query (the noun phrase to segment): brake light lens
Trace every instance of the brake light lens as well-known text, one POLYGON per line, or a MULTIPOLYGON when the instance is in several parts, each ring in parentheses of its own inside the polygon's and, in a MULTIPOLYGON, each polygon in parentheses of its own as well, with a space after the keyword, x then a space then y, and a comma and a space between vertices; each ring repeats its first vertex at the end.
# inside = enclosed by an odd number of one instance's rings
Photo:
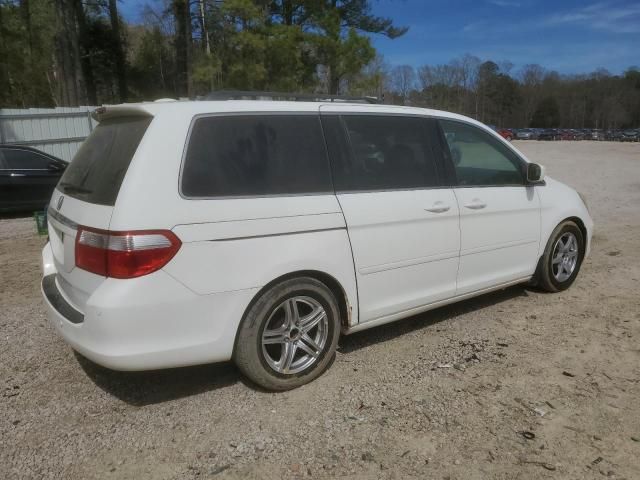
POLYGON ((157 271, 166 265, 175 255, 181 246, 181 241, 169 230, 151 230, 120 232, 100 230, 81 226, 77 232, 75 250, 75 262, 77 267, 99 275, 121 279, 136 278, 157 271))

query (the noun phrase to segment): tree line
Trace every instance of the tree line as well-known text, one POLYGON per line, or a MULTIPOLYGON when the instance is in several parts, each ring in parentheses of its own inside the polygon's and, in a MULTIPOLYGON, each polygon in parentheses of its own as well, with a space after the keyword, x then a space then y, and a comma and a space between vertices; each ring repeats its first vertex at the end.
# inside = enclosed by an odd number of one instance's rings
POLYGON ((582 75, 562 75, 533 64, 516 70, 510 62, 483 61, 469 54, 443 65, 389 66, 373 47, 372 35, 382 35, 392 39, 404 35, 408 29, 374 13, 372 0, 166 0, 157 7, 145 6, 139 22, 127 22, 119 13, 117 0, 0 0, 0 107, 18 107, 94 105, 163 98, 193 98, 221 89, 383 96, 385 103, 425 106, 462 113, 494 125, 520 127, 584 127, 617 128, 640 125, 640 71, 632 67, 620 76, 601 70, 582 75))
POLYGON ((376 55, 370 35, 377 34, 393 38, 403 35, 408 29, 394 26, 392 20, 372 14, 371 0, 165 0, 160 8, 145 7, 140 24, 127 23, 119 14, 117 0, 0 0, 0 106, 66 105, 93 104, 169 97, 193 97, 218 89, 271 90, 339 93, 376 55))
POLYGON ((517 70, 511 62, 482 61, 473 55, 465 55, 446 64, 422 66, 416 69, 407 65, 398 66, 386 70, 393 102, 453 111, 473 117, 485 123, 505 127, 529 127, 596 128, 611 129, 640 127, 640 70, 636 67, 630 67, 621 75, 613 75, 605 69, 599 69, 589 74, 563 75, 536 64, 528 64, 517 70))

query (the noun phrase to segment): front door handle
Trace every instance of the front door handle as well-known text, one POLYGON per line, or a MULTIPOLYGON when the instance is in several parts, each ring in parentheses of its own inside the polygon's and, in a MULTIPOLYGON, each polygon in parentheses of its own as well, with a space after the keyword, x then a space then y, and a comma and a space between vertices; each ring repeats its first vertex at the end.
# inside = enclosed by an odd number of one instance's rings
POLYGON ((426 211, 433 213, 443 213, 449 210, 450 210, 450 206, 438 201, 434 203, 432 207, 428 208, 425 208, 425 212, 426 211))
POLYGON ((475 198, 471 202, 464 205, 465 208, 476 210, 486 208, 487 204, 479 199, 475 198))

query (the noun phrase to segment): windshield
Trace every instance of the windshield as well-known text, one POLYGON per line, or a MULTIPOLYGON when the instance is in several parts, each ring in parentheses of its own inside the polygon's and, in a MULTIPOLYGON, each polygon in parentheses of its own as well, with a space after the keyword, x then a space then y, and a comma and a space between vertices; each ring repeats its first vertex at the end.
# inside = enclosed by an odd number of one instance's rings
POLYGON ((134 154, 152 118, 147 116, 129 116, 105 120, 92 132, 79 149, 60 181, 57 188, 62 192, 70 196, 92 203, 113 206, 119 191, 121 184, 134 154))

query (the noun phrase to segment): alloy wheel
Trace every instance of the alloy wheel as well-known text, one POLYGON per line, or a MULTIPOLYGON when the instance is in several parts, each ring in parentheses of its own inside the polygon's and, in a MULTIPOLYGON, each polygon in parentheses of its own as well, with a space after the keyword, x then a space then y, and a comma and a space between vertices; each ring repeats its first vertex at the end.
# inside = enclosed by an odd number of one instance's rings
POLYGON ((570 278, 574 271, 578 262, 579 248, 576 236, 570 232, 566 232, 559 237, 554 246, 552 257, 552 273, 555 279, 559 282, 564 282, 570 278))
POLYGON ((323 306, 316 300, 308 296, 295 296, 284 301, 274 309, 264 327, 262 335, 262 352, 264 360, 277 373, 289 375, 299 373, 309 368, 316 363, 325 348, 329 332, 329 319, 323 306))

